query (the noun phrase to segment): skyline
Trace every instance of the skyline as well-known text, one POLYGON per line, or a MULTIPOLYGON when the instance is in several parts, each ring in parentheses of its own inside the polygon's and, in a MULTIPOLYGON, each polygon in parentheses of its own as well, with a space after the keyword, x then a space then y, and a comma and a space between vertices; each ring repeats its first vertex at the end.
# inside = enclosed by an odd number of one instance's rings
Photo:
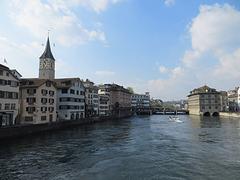
POLYGON ((1 60, 7 59, 9 67, 17 69, 24 77, 38 77, 39 58, 44 49, 48 31, 50 29, 50 38, 53 54, 56 60, 56 77, 79 77, 83 79, 89 79, 97 83, 115 83, 126 86, 131 86, 138 93, 150 92, 151 96, 165 100, 184 99, 193 88, 207 84, 212 87, 224 90, 238 86, 240 74, 238 70, 240 52, 238 30, 240 26, 240 7, 236 0, 222 1, 198 1, 185 3, 175 0, 144 2, 140 3, 135 0, 98 0, 94 1, 74 0, 66 2, 54 0, 50 1, 33 1, 28 0, 24 1, 2 1, 0 8, 4 15, 0 17, 1 24, 0 37, 0 47, 1 60))

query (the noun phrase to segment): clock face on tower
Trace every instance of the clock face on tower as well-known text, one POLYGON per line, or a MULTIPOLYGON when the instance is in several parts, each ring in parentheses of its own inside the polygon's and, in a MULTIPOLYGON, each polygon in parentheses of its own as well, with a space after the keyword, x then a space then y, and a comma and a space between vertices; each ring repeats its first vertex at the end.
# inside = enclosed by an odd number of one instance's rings
POLYGON ((40 69, 53 69, 54 67, 53 62, 51 62, 48 60, 42 60, 40 63, 40 69))

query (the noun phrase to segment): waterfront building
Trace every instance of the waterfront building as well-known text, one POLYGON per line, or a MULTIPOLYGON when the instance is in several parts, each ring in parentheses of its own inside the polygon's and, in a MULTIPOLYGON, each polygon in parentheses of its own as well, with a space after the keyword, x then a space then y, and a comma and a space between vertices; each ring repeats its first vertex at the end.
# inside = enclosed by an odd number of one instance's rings
POLYGON ((23 124, 37 124, 50 123, 56 121, 56 85, 53 81, 46 79, 33 78, 31 79, 21 79, 20 84, 20 123, 23 124))
POLYGON ((109 116, 111 115, 110 106, 110 93, 109 89, 105 88, 105 86, 104 85, 100 85, 99 88, 98 92, 99 98, 99 116, 109 116))
POLYGON ((131 95, 130 91, 122 86, 120 86, 116 84, 105 84, 99 86, 100 93, 102 93, 109 94, 110 100, 110 109, 111 115, 118 117, 122 117, 129 116, 132 114, 131 105, 131 95))
POLYGON ((82 82, 79 78, 65 78, 61 79, 55 79, 54 82, 56 83, 57 91, 57 119, 61 121, 64 120, 76 120, 80 119, 85 118, 85 89, 82 82))
POLYGON ((188 106, 189 114, 200 115, 211 116, 209 115, 215 116, 219 115, 219 111, 221 110, 220 97, 220 92, 216 91, 216 89, 211 88, 205 85, 205 86, 192 90, 188 96, 188 106))
POLYGON ((228 97, 229 111, 232 112, 239 112, 240 110, 240 88, 238 87, 237 87, 233 90, 229 90, 227 93, 228 97))
POLYGON ((0 64, 0 127, 2 126, 6 126, 13 125, 17 124, 17 119, 19 111, 19 81, 18 77, 16 77, 12 70, 11 70, 6 66, 0 64))
POLYGON ((149 92, 144 93, 146 94, 132 94, 131 97, 131 105, 133 112, 137 113, 138 114, 151 114, 150 107, 150 96, 149 92))
POLYGON ((225 91, 220 91, 220 101, 221 107, 220 111, 223 112, 225 112, 229 110, 228 95, 229 94, 225 91))
POLYGON ((95 86, 93 82, 92 82, 87 79, 83 83, 83 84, 85 88, 85 93, 86 115, 87 117, 98 116, 99 114, 99 99, 98 90, 98 86, 95 86))

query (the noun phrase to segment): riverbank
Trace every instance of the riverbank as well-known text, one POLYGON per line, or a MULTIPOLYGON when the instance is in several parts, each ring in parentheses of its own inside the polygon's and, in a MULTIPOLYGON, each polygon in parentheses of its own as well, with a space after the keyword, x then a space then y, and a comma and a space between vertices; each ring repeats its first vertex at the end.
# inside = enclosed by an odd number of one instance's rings
POLYGON ((240 118, 240 113, 232 112, 220 112, 219 115, 225 117, 229 117, 240 118))
POLYGON ((28 125, 20 125, 5 127, 0 128, 0 140, 5 140, 23 137, 34 134, 42 133, 43 132, 60 130, 65 129, 72 127, 75 127, 87 124, 91 124, 106 121, 120 119, 126 118, 131 116, 123 116, 121 117, 95 117, 82 119, 76 120, 59 121, 51 123, 42 124, 28 125))

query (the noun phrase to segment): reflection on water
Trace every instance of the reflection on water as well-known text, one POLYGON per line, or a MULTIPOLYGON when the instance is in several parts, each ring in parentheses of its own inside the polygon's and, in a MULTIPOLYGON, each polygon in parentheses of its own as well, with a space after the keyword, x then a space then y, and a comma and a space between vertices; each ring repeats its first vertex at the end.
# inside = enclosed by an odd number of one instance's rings
POLYGON ((138 117, 110 122, 106 122, 50 133, 46 133, 39 136, 35 136, 22 139, 0 145, 0 179, 21 179, 25 180, 32 179, 74 179, 145 179, 239 179, 240 175, 239 171, 240 165, 240 131, 239 120, 230 118, 190 116, 179 116, 182 123, 171 121, 170 122, 168 116, 138 117))

